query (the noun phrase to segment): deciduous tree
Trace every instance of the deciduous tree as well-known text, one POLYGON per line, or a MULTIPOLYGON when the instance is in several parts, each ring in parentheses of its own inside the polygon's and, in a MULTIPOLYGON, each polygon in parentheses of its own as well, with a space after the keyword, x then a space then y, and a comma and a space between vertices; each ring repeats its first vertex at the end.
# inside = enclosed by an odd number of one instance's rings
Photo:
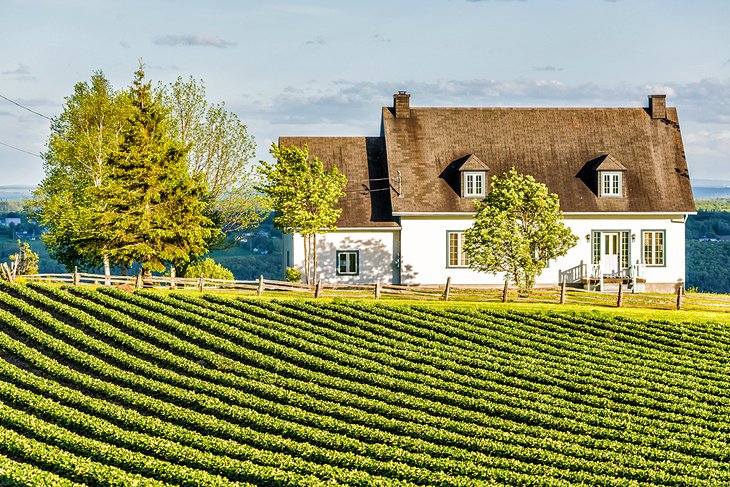
POLYGON ((563 255, 577 243, 577 239, 563 223, 557 194, 549 193, 545 185, 536 181, 533 177, 520 174, 513 168, 507 172, 493 178, 490 190, 485 199, 476 202, 476 215, 474 223, 465 233, 464 249, 470 259, 470 267, 478 271, 496 274, 500 272, 505 273, 505 280, 513 282, 522 294, 529 293, 535 283, 536 278, 547 265, 548 261, 563 255))
POLYGON ((316 283, 317 265, 317 250, 316 235, 335 230, 335 225, 342 210, 335 208, 336 202, 344 195, 343 191, 348 179, 334 166, 325 172, 322 162, 315 156, 310 158, 308 148, 279 146, 272 144, 271 152, 277 163, 260 162, 263 181, 259 189, 263 192, 266 205, 278 214, 274 220, 276 227, 287 233, 299 233, 304 239, 304 275, 306 284, 316 283))
POLYGON ((118 148, 122 130, 128 118, 130 106, 127 93, 114 90, 101 71, 96 71, 90 81, 76 84, 72 95, 67 97, 62 114, 52 120, 51 132, 43 158, 45 162, 45 176, 35 193, 29 207, 36 220, 45 228, 43 239, 51 257, 62 263, 70 270, 74 265, 99 266, 102 262, 108 273, 110 263, 108 253, 103 241, 97 240, 91 218, 101 210, 100 203, 94 196, 94 188, 99 188, 105 183, 109 173, 108 158, 118 148))
POLYGON ((208 196, 211 202, 210 211, 212 218, 221 225, 223 232, 233 232, 257 225, 266 216, 258 204, 255 191, 257 173, 253 164, 255 153, 254 140, 236 114, 227 110, 224 103, 211 104, 207 101, 204 83, 191 77, 186 81, 180 76, 175 82, 163 89, 165 103, 170 109, 172 135, 187 149, 186 158, 193 176, 202 175, 208 186, 208 196))

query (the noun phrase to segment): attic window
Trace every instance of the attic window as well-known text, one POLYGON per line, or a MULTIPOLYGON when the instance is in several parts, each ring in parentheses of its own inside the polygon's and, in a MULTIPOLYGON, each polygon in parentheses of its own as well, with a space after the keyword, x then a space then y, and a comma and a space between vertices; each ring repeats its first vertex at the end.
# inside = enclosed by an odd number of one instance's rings
POLYGON ((621 171, 600 171, 600 197, 622 197, 623 180, 621 171))
POLYGON ((623 175, 627 168, 611 154, 604 153, 593 161, 591 161, 598 176, 598 196, 608 198, 623 198, 623 175))
POLYGON ((463 174, 463 197, 485 197, 485 171, 465 171, 463 174))
POLYGON ((487 177, 486 177, 489 167, 473 154, 469 154, 457 160, 450 166, 456 168, 459 172, 461 197, 466 198, 483 198, 486 194, 487 177))

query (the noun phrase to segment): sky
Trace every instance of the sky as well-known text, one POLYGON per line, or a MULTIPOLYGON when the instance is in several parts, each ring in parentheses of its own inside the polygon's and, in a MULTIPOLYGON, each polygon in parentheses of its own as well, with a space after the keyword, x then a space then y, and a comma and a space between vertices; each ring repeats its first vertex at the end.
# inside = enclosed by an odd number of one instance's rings
POLYGON ((371 136, 379 134, 380 106, 391 106, 393 93, 402 89, 411 93, 411 106, 646 107, 648 94, 666 94, 668 106, 677 106, 691 179, 730 180, 730 1, 724 0, 546 0, 294 1, 186 1, 0 0, 3 22, 0 38, 0 185, 35 185, 43 179, 42 154, 49 134, 50 118, 59 115, 75 84, 89 80, 94 71, 101 70, 116 89, 128 86, 141 60, 148 78, 155 84, 191 77, 204 80, 209 101, 222 102, 247 125, 257 144, 257 159, 268 159, 269 145, 283 135, 371 136))

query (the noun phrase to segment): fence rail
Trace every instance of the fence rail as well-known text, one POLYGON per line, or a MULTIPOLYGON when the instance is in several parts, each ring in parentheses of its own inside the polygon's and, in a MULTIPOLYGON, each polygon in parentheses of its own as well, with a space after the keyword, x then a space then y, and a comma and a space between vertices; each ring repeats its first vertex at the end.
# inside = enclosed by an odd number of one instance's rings
POLYGON ((497 302, 501 301, 545 303, 567 303, 619 307, 634 307, 658 309, 682 309, 730 312, 730 296, 699 293, 687 293, 680 287, 676 294, 648 293, 627 293, 621 285, 615 293, 592 291, 561 285, 535 288, 528 296, 520 296, 516 289, 462 285, 452 285, 449 279, 445 285, 408 285, 374 284, 367 285, 319 283, 315 286, 306 284, 264 279, 262 275, 258 280, 229 280, 202 278, 188 278, 161 276, 118 276, 76 272, 64 274, 39 274, 22 276, 26 281, 45 282, 76 285, 144 287, 169 289, 232 290, 247 292, 261 296, 265 293, 284 295, 288 293, 313 297, 325 297, 427 300, 446 300, 456 302, 497 302))

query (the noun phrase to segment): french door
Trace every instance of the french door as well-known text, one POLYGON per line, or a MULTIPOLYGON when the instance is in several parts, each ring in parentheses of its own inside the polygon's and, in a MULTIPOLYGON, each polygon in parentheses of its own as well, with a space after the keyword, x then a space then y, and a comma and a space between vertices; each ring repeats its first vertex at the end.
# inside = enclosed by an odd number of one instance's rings
POLYGON ((630 273, 629 268, 630 256, 629 235, 629 231, 593 231, 593 264, 599 264, 601 274, 605 277, 613 277, 626 276, 630 273))
POLYGON ((602 232, 601 263, 601 271, 603 275, 615 276, 620 274, 621 266, 621 257, 620 232, 602 232))

